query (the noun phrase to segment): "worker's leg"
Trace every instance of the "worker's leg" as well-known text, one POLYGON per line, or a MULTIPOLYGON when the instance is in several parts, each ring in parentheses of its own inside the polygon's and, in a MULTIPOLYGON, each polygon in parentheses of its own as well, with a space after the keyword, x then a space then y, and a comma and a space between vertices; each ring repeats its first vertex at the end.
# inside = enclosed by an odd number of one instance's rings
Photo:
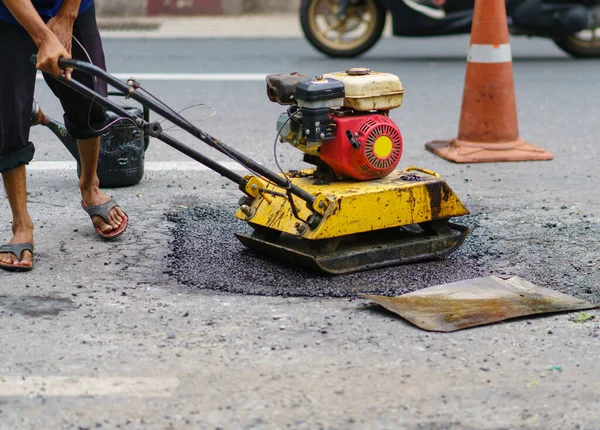
MULTIPOLYGON (((38 50, 25 30, 20 27, 0 22, 0 171, 6 191, 12 215, 12 228, 13 236, 10 240, 9 244, 24 243, 33 243, 34 226, 27 209, 26 172, 25 165, 32 160, 34 153, 34 146, 28 141, 31 118, 36 70, 29 57, 38 50)), ((5 264, 19 263, 19 257, 9 253, 1 253, 0 263, 5 264)), ((23 251, 21 265, 32 266, 32 256, 29 251, 23 251)))
MULTIPOLYGON (((34 226, 27 209, 26 193, 26 169, 24 164, 20 166, 2 173, 3 180, 12 213, 12 228, 13 236, 9 243, 10 244, 34 243, 34 226)), ((10 253, 6 253, 0 254, 0 264, 17 264, 30 267, 32 266, 33 257, 31 251, 24 251, 20 257, 10 253)))
MULTIPOLYGON (((44 77, 52 90, 59 98, 65 112, 64 119, 66 127, 70 134, 78 140, 81 166, 81 174, 79 183, 82 199, 85 205, 91 207, 103 204, 111 199, 99 187, 99 181, 97 175, 97 169, 100 146, 100 136, 105 130, 107 126, 107 119, 105 109, 96 103, 92 102, 78 93, 48 77, 44 77)), ((103 49, 95 18, 95 10, 93 6, 75 21, 73 32, 74 37, 72 51, 73 58, 91 63, 101 68, 106 69, 103 49)), ((125 221, 125 214, 118 206, 110 210, 108 223, 98 216, 93 217, 94 225, 107 234, 119 228, 125 221)), ((106 82, 95 78, 84 72, 74 71, 71 77, 104 96, 108 95, 106 82)))
MULTIPOLYGON (((100 205, 108 201, 109 197, 99 189, 99 182, 97 174, 97 169, 100 146, 100 137, 94 137, 94 138, 78 140, 78 144, 81 164, 81 173, 79 185, 83 202, 88 206, 95 206, 100 205)), ((118 229, 120 225, 124 222, 125 214, 118 206, 109 212, 109 222, 107 223, 98 216, 94 217, 94 225, 99 228, 106 234, 118 229)))

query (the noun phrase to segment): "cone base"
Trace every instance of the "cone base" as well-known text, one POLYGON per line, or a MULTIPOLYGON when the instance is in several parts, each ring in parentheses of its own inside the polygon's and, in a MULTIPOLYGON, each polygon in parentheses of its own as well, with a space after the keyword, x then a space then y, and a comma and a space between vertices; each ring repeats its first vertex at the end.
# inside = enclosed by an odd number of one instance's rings
POLYGON ((489 143, 471 142, 455 139, 451 140, 442 140, 429 142, 425 144, 426 149, 442 158, 458 163, 476 163, 493 162, 516 161, 540 161, 553 159, 553 154, 550 152, 530 144, 521 139, 509 142, 495 143, 489 143))

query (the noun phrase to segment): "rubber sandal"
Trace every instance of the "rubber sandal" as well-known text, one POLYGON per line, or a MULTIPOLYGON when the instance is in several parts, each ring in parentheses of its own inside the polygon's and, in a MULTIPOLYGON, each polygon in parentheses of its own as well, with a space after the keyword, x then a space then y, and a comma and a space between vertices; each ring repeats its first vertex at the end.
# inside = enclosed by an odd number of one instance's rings
MULTIPOLYGON (((101 205, 95 206, 88 206, 81 200, 81 206, 88 214, 92 220, 94 216, 99 216, 103 219, 105 223, 109 224, 109 213, 112 209, 118 205, 114 199, 110 199, 109 201, 101 205)), ((122 235, 125 231, 128 225, 128 218, 125 213, 125 219, 116 231, 113 231, 108 234, 103 233, 101 230, 94 225, 95 230, 100 237, 106 240, 111 240, 116 238, 122 235)))
MULTIPOLYGON (((21 243, 19 244, 8 244, 0 246, 0 253, 9 253, 15 255, 21 263, 23 251, 29 251, 33 255, 34 246, 30 243, 21 243)), ((31 266, 27 266, 11 264, 6 264, 0 263, 0 269, 13 272, 27 272, 33 270, 33 262, 31 266)))

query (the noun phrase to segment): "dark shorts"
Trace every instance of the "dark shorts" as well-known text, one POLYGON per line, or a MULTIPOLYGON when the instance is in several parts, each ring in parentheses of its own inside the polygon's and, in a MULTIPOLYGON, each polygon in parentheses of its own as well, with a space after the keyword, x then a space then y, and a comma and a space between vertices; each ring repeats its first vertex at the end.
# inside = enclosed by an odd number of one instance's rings
MULTIPOLYGON (((29 57, 37 52, 37 48, 26 31, 21 27, 0 21, 0 173, 28 163, 32 160, 34 153, 34 146, 29 140, 36 75, 36 70, 29 57)), ((102 135, 101 130, 107 122, 105 109, 48 76, 43 76, 47 84, 60 101, 64 111, 64 121, 67 129, 76 139, 86 139, 102 135)), ((106 69, 103 49, 95 18, 95 11, 93 6, 75 20, 73 31, 74 37, 72 51, 73 58, 85 61, 90 61, 97 66, 106 69)), ((81 72, 74 71, 72 77, 105 97, 107 93, 106 83, 81 72)))

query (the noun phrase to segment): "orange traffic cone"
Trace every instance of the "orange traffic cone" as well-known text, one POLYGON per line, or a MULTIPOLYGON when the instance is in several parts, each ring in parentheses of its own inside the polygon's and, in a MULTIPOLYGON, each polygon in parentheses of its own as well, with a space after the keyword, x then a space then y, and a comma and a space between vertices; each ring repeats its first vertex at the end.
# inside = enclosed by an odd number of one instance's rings
POLYGON ((512 65, 512 61, 506 12, 504 0, 476 0, 471 35, 458 137, 452 140, 430 142, 425 145, 428 150, 443 158, 460 163, 541 160, 551 160, 554 154, 532 145, 519 138, 512 65))

